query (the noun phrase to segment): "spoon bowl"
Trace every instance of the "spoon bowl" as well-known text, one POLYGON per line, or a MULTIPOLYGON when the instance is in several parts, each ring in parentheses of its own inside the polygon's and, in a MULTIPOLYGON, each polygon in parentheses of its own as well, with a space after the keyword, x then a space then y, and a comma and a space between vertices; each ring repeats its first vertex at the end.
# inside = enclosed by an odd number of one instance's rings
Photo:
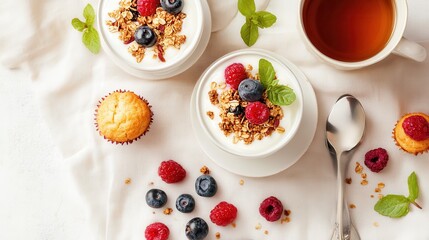
POLYGON ((336 226, 331 240, 360 240, 359 235, 351 223, 350 217, 347 206, 344 199, 344 184, 345 174, 349 164, 353 151, 360 143, 363 137, 365 129, 365 112, 361 104, 356 98, 351 95, 346 94, 339 98, 331 110, 326 123, 326 143, 337 172, 337 186, 338 188, 337 203, 336 226))
POLYGON ((356 147, 360 143, 364 133, 365 125, 365 113, 361 103, 357 99, 350 95, 342 95, 337 101, 331 111, 327 119, 326 132, 327 139, 329 143, 334 148, 337 153, 349 151, 356 147))

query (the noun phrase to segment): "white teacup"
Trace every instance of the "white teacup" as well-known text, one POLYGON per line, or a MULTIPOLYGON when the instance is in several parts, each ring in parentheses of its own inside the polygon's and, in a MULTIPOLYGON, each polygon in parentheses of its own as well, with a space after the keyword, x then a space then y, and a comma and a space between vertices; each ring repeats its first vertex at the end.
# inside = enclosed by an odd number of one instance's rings
MULTIPOLYGON (((426 52, 425 48, 418 44, 402 37, 403 36, 407 21, 407 0, 383 0, 392 7, 392 18, 390 36, 385 40, 384 47, 380 47, 373 55, 357 60, 346 60, 334 57, 327 52, 325 46, 331 45, 335 48, 333 43, 342 44, 342 38, 332 39, 328 32, 335 28, 328 28, 324 26, 325 22, 323 22, 324 18, 319 18, 310 28, 309 19, 310 14, 314 16, 323 12, 323 5, 335 3, 331 0, 301 0, 299 12, 299 27, 305 43, 310 51, 326 62, 337 68, 347 70, 357 69, 374 64, 382 60, 392 53, 398 55, 420 62, 426 60, 426 52), (316 27, 320 36, 310 36, 316 27), (321 43, 324 39, 328 39, 325 43, 321 43), (320 40, 319 44, 316 42, 320 40), (326 42, 331 41, 330 44, 326 42), (312 10, 308 10, 312 7, 312 10)), ((331 6, 325 15, 329 18, 341 13, 341 11, 335 11, 331 6)), ((336 22, 329 20, 331 25, 336 27, 336 22)), ((345 26, 346 21, 337 21, 345 26)), ((339 46, 337 50, 339 53, 341 49, 339 46)), ((365 2, 369 0, 361 0, 365 2)))

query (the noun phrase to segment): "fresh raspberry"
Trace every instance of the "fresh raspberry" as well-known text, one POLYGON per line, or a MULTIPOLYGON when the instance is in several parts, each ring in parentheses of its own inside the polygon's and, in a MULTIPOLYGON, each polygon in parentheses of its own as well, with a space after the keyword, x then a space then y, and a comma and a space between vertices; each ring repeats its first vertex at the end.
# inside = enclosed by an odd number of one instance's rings
POLYGON ((260 204, 259 211, 262 217, 264 217, 267 221, 272 222, 276 221, 280 219, 283 213, 283 206, 280 200, 273 196, 271 196, 267 198, 260 204))
POLYGON ((173 160, 169 160, 167 161, 163 161, 160 165, 158 169, 158 174, 164 182, 169 183, 176 183, 181 181, 185 178, 186 174, 186 172, 184 168, 178 163, 173 160))
POLYGON ((219 226, 226 226, 230 224, 236 219, 237 215, 237 208, 233 205, 224 201, 223 201, 214 207, 214 208, 210 213, 210 218, 213 223, 219 226))
POLYGON ((230 65, 225 69, 225 80, 228 85, 232 88, 236 90, 237 90, 240 83, 242 81, 247 78, 247 74, 244 66, 240 63, 234 63, 230 65))
POLYGON ((382 148, 378 148, 368 151, 365 155, 365 160, 364 162, 367 167, 373 172, 379 173, 377 172, 379 172, 386 167, 389 158, 386 150, 382 148))
POLYGON ((429 124, 427 120, 422 116, 418 115, 414 115, 409 117, 408 117, 403 121, 402 126, 406 134, 413 139, 417 141, 423 141, 429 138, 429 124))
POLYGON ((165 224, 159 222, 155 222, 147 226, 145 232, 145 236, 146 240, 167 240, 170 232, 168 228, 165 224))
POLYGON ((270 111, 266 104, 259 102, 252 102, 247 105, 247 106, 245 110, 245 116, 251 124, 261 124, 265 122, 269 119, 270 113, 270 111))
POLYGON ((141 16, 150 16, 154 14, 155 14, 156 10, 157 7, 160 6, 160 1, 158 0, 137 0, 137 9, 141 16))

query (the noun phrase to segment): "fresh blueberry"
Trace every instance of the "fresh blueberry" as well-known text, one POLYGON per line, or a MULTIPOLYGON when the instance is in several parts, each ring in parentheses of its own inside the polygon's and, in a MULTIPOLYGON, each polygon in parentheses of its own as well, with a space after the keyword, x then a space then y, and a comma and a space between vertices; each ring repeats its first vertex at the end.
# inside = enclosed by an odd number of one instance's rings
POLYGON ((160 208, 164 206, 167 202, 167 196, 165 192, 159 189, 150 189, 146 194, 146 202, 150 207, 155 208, 160 208))
POLYGON ((217 191, 217 184, 214 178, 208 175, 202 175, 196 179, 195 186, 196 191, 199 196, 206 197, 211 197, 215 195, 217 191))
POLYGON ((244 108, 240 105, 238 105, 234 107, 232 106, 229 107, 228 112, 233 113, 235 116, 239 116, 243 114, 244 112, 244 108))
POLYGON ((201 240, 205 238, 208 234, 209 230, 208 224, 202 219, 198 217, 191 219, 186 225, 185 234, 186 232, 186 237, 190 240, 201 240))
POLYGON ((161 5, 164 10, 172 14, 177 14, 181 12, 184 6, 184 4, 183 0, 161 0, 161 5))
POLYGON ((250 79, 245 79, 239 84, 238 91, 240 96, 244 101, 253 102, 260 100, 264 91, 264 88, 260 82, 256 80, 250 79))
POLYGON ((193 197, 189 194, 183 194, 179 196, 176 201, 176 206, 177 210, 183 213, 189 213, 193 211, 195 207, 195 201, 193 197))
POLYGON ((154 45, 156 43, 157 39, 156 33, 149 27, 147 26, 140 26, 140 27, 136 29, 134 36, 136 42, 141 45, 145 47, 150 47, 154 45))

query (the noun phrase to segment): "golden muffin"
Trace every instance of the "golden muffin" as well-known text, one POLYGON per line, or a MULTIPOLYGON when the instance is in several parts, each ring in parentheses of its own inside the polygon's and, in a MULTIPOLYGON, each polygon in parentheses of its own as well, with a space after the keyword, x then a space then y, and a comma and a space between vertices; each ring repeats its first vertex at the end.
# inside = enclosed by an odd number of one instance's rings
POLYGON ((416 155, 428 151, 429 147, 429 116, 423 113, 410 113, 401 117, 401 119, 397 122, 393 131, 393 137, 397 145, 403 150, 409 153, 415 154, 416 155))
POLYGON ((116 91, 111 93, 100 101, 96 110, 95 119, 95 124, 100 135, 111 142, 124 144, 125 143, 132 143, 133 141, 138 139, 148 131, 152 121, 153 114, 151 110, 151 107, 145 99, 130 91, 116 91))

